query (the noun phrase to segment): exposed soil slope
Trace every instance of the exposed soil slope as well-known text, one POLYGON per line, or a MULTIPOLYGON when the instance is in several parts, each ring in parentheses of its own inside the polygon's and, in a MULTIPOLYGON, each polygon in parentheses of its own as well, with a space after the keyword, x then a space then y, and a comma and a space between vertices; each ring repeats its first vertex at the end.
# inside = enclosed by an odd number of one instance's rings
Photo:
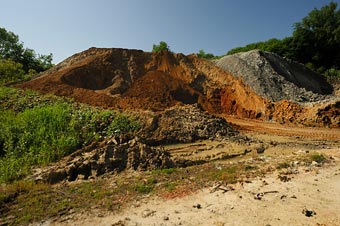
POLYGON ((81 53, 76 54, 35 79, 20 85, 18 87, 34 89, 44 93, 52 93, 58 95, 73 97, 77 101, 99 106, 127 109, 144 109, 160 111, 179 104, 193 104, 197 103, 205 110, 216 113, 224 112, 248 117, 252 117, 265 110, 264 106, 265 100, 254 93, 250 88, 243 85, 242 81, 223 71, 210 62, 193 56, 186 56, 182 54, 175 54, 165 51, 158 53, 148 53, 137 50, 117 49, 102 49, 92 48, 81 53), (226 102, 230 98, 234 100, 232 106, 226 102))
POLYGON ((307 69, 300 64, 288 61, 270 53, 256 51, 223 58, 216 63, 198 58, 194 55, 175 54, 167 51, 156 53, 149 53, 138 50, 116 49, 90 48, 89 50, 76 54, 30 81, 19 85, 19 87, 32 89, 44 93, 52 93, 58 95, 72 97, 77 101, 107 108, 161 111, 170 107, 186 104, 197 104, 203 109, 211 113, 221 113, 256 119, 277 121, 281 123, 297 123, 307 125, 314 125, 339 127, 339 104, 335 101, 302 106, 299 102, 319 101, 329 98, 328 94, 332 92, 332 88, 323 78, 307 69))

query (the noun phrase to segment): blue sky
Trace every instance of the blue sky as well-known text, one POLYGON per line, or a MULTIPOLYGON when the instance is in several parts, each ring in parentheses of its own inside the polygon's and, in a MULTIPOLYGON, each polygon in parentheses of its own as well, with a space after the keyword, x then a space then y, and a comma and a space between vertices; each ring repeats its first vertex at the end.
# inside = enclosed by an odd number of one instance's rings
MULTIPOLYGON (((187 54, 197 52, 201 49, 216 55, 222 55, 232 48, 242 46, 253 42, 262 41, 272 38, 283 38, 291 35, 293 30, 293 24, 300 21, 313 9, 327 4, 332 0, 194 0, 45 0, 10 0, 1 2, 0 15, 0 26, 17 34, 26 47, 34 49, 37 53, 46 54, 53 53, 55 64, 76 53, 92 47, 112 47, 141 49, 145 51, 151 51, 152 45, 161 41, 166 41, 173 52, 181 52, 187 54)), ((339 0, 335 0, 340 5, 339 0)))

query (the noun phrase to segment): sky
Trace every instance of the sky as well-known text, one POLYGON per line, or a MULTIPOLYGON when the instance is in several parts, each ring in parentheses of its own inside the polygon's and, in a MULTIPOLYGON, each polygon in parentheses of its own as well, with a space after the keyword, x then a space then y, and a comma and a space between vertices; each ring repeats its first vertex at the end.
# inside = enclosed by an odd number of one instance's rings
MULTIPOLYGON (((58 63, 72 55, 92 47, 120 48, 139 49, 151 52, 153 44, 157 44, 161 41, 165 41, 173 52, 180 52, 185 54, 196 53, 202 49, 207 53, 218 55, 224 54, 233 48, 243 46, 250 43, 276 38, 280 39, 292 35, 294 23, 299 22, 314 8, 320 9, 323 5, 328 4, 331 0, 196 0, 28 0, 3 0, 0 9, 0 27, 17 34, 26 47, 33 49, 40 54, 53 54, 53 63, 58 63)), ((340 6, 340 0, 332 0, 335 2, 340 6)))

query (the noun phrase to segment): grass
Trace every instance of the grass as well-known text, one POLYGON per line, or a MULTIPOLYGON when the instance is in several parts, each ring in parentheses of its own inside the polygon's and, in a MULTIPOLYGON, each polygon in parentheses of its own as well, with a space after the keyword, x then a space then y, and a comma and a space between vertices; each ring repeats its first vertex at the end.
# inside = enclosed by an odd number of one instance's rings
POLYGON ((169 168, 165 169, 153 170, 152 173, 157 175, 162 174, 171 174, 175 172, 176 172, 177 169, 175 168, 169 168))
POLYGON ((320 164, 321 164, 327 161, 327 159, 324 155, 317 153, 312 153, 310 157, 312 161, 314 161, 320 164))
POLYGON ((288 162, 281 162, 283 163, 279 163, 277 167, 277 169, 286 169, 290 167, 290 163, 288 162))
POLYGON ((97 139, 115 134, 132 132, 141 128, 138 122, 125 114, 91 107, 75 103, 71 100, 48 95, 40 95, 31 91, 26 91, 5 87, 0 87, 0 182, 12 182, 26 176, 29 172, 31 166, 36 165, 44 165, 56 161, 65 156, 97 139))

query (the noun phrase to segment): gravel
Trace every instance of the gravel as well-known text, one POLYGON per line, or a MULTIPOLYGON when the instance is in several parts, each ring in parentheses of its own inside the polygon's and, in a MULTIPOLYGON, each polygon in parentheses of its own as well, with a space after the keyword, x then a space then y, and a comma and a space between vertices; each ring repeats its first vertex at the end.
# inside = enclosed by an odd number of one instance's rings
POLYGON ((245 84, 249 86, 259 95, 274 102, 284 100, 288 100, 296 102, 312 102, 327 99, 333 91, 333 87, 319 74, 307 68, 301 64, 281 57, 273 53, 256 50, 226 56, 213 62, 219 67, 237 77, 242 78, 245 84))

